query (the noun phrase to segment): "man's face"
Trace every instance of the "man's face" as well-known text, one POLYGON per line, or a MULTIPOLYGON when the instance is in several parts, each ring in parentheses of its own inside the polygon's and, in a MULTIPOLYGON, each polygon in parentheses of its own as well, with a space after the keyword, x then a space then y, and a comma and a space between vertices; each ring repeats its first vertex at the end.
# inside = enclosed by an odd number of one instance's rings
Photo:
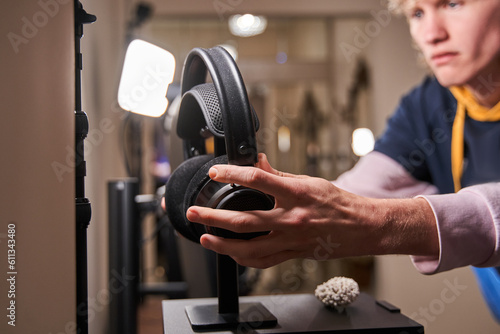
POLYGON ((493 75, 498 78, 500 70, 500 0, 473 0, 451 1, 429 0, 417 0, 408 5, 405 12, 409 22, 411 34, 424 56, 426 61, 441 84, 445 86, 460 85, 476 85, 478 81, 487 79, 493 75))

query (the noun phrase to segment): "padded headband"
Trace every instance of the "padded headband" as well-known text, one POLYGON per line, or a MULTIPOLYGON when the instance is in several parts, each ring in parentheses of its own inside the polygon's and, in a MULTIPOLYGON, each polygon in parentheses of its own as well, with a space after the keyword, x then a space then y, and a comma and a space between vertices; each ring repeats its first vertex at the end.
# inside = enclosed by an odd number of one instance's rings
POLYGON ((240 73, 231 55, 223 47, 215 47, 210 49, 194 48, 188 55, 184 64, 182 83, 182 99, 177 128, 178 135, 187 142, 203 138, 202 131, 206 128, 216 136, 225 138, 225 145, 229 164, 246 165, 254 165, 257 161, 257 150, 255 134, 256 128, 256 118, 249 102, 245 86, 240 73), (211 76, 213 83, 205 83, 207 70, 211 76))

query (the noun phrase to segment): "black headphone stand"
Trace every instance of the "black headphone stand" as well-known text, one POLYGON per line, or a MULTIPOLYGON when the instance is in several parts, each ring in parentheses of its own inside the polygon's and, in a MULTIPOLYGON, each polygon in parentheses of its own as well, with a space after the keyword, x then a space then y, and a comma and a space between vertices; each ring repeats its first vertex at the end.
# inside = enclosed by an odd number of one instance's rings
POLYGON ((215 331, 227 329, 240 329, 249 328, 256 329, 273 327, 277 325, 277 318, 271 313, 260 302, 243 303, 239 304, 238 281, 238 268, 236 262, 230 257, 226 255, 217 254, 217 276, 218 304, 196 305, 186 306, 185 310, 193 331, 215 331))

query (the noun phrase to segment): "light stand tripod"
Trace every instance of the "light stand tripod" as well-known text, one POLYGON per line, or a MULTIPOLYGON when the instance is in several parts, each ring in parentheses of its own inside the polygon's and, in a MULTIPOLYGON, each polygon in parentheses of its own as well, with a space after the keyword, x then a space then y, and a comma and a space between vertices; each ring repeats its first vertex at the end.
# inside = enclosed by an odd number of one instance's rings
POLYGON ((90 222, 91 216, 91 207, 90 202, 85 196, 85 186, 84 179, 86 175, 86 163, 84 159, 84 141, 87 136, 89 129, 88 119, 86 113, 82 111, 81 100, 81 83, 82 55, 80 51, 80 41, 83 36, 83 24, 95 22, 96 17, 85 12, 80 1, 74 0, 75 43, 75 153, 75 193, 76 215, 76 274, 77 332, 83 334, 88 333, 88 294, 87 261, 87 228, 90 222))

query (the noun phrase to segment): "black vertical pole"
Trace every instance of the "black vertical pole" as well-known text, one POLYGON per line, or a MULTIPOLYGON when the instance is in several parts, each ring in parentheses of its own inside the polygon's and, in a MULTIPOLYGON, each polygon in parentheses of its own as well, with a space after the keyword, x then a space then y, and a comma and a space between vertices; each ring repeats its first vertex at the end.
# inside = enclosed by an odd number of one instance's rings
POLYGON ((82 55, 80 51, 80 40, 83 35, 83 24, 94 22, 97 17, 86 13, 80 1, 74 0, 75 38, 75 153, 75 188, 76 220, 76 305, 77 334, 88 334, 88 294, 87 259, 87 228, 90 222, 91 216, 91 209, 90 202, 85 196, 85 190, 84 179, 86 175, 86 163, 84 159, 84 141, 88 133, 89 127, 88 119, 86 113, 82 111, 81 100, 81 83, 82 55))
POLYGON ((140 231, 140 213, 134 198, 139 194, 139 183, 137 179, 132 178, 108 182, 109 254, 109 290, 112 295, 110 306, 110 334, 135 334, 137 330, 137 310, 139 299, 140 231))
POLYGON ((218 313, 223 314, 239 314, 239 302, 238 279, 238 270, 237 263, 230 257, 226 255, 217 254, 217 271, 218 305, 218 313))

